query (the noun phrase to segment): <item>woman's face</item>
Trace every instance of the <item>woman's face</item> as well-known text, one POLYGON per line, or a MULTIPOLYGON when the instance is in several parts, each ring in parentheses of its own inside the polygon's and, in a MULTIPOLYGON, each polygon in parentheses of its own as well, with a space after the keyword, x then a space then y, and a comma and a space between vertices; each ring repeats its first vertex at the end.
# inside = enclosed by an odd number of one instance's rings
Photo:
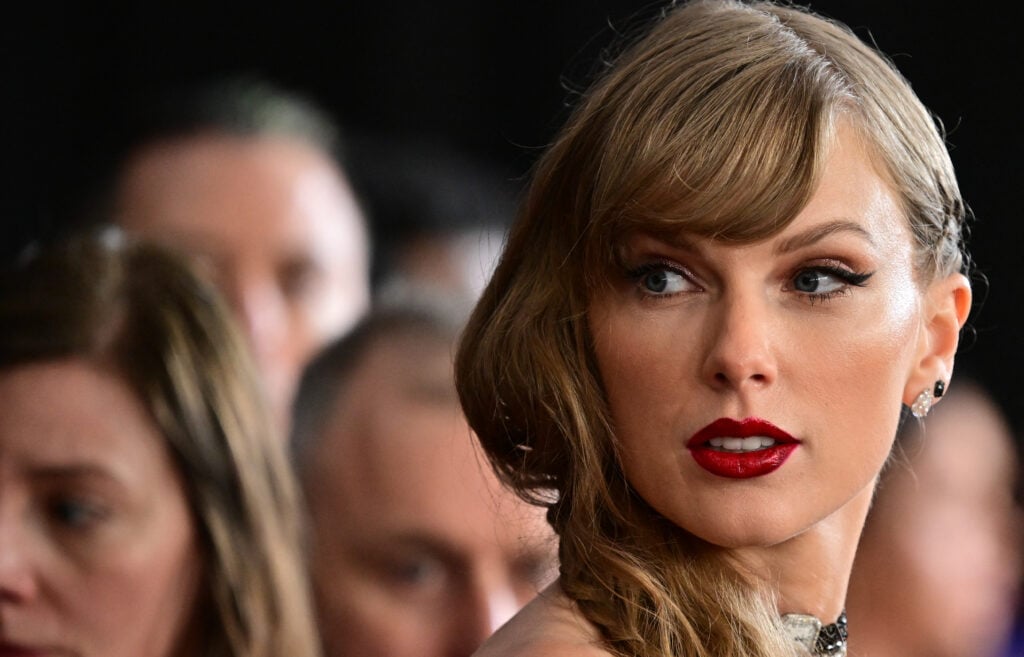
POLYGON ((875 478, 890 451, 902 401, 913 398, 907 383, 926 343, 921 290, 915 282, 910 232, 893 193, 877 172, 851 129, 841 124, 818 189, 802 212, 778 235, 746 246, 684 235, 670 244, 639 233, 625 244, 625 271, 618 273, 610 290, 594 296, 588 317, 626 476, 634 488, 655 510, 698 537, 723 547, 772 546, 806 530, 857 498, 865 510, 875 478))
POLYGON ((0 655, 99 657, 171 656, 185 629, 196 600, 199 578, 196 536, 182 483, 156 427, 128 386, 112 373, 77 359, 32 364, 0 372, 0 655))

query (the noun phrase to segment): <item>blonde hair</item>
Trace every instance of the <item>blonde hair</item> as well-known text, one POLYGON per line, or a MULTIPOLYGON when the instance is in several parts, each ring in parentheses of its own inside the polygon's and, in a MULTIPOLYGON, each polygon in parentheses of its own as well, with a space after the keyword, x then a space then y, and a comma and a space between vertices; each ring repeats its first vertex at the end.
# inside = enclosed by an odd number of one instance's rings
POLYGON ((752 242, 782 231, 813 194, 838 121, 846 121, 859 132, 901 203, 915 241, 917 273, 922 281, 959 270, 965 263, 961 242, 964 209, 944 141, 934 121, 893 65, 843 27, 794 7, 723 0, 691 3, 669 10, 647 35, 626 50, 589 91, 538 164, 501 261, 469 322, 457 358, 457 382, 464 410, 498 474, 525 499, 548 507, 548 518, 559 535, 563 589, 601 631, 612 653, 632 656, 751 657, 792 654, 792 648, 779 632, 771 592, 763 590, 701 541, 659 515, 629 487, 615 452, 615 436, 593 353, 586 315, 589 301, 616 266, 618 244, 633 230, 672 235, 682 230, 725 241, 752 242))
POLYGON ((40 361, 77 357, 110 366, 130 384, 152 416, 182 474, 202 548, 205 591, 192 618, 201 656, 208 657, 319 657, 302 552, 296 487, 281 444, 271 436, 247 351, 222 302, 180 259, 154 246, 127 243, 114 231, 99 237, 82 237, 32 253, 0 278, 0 369, 40 361))

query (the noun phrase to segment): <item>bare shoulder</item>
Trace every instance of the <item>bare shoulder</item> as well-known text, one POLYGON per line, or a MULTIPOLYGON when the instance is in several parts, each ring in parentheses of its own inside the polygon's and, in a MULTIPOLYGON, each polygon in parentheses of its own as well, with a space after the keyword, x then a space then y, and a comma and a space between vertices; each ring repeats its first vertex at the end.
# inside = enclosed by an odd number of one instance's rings
POLYGON ((556 581, 547 588, 502 627, 475 653, 473 657, 612 657, 603 647, 597 629, 583 617, 571 600, 567 598, 556 581))

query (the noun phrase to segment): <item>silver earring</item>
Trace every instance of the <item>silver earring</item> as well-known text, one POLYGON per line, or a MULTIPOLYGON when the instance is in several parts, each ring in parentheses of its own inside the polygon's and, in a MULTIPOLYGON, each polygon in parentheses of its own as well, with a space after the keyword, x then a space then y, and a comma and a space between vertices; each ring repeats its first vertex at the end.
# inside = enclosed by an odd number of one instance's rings
POLYGON ((934 396, 930 388, 926 388, 919 394, 911 406, 911 412, 915 418, 922 419, 927 415, 934 401, 934 396))

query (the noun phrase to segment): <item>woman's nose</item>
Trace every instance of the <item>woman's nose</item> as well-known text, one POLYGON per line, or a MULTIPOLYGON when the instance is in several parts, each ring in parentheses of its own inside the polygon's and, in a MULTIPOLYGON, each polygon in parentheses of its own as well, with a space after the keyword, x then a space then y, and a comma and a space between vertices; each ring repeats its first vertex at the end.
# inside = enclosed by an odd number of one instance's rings
POLYGON ((725 293, 713 306, 706 330, 706 354, 703 367, 704 380, 714 388, 738 390, 752 386, 758 387, 772 384, 777 376, 777 364, 774 351, 774 343, 778 336, 772 334, 778 329, 773 325, 769 301, 764 295, 751 290, 725 293))
POLYGON ((0 604, 12 603, 22 603, 30 600, 36 595, 37 585, 33 569, 32 550, 28 544, 27 529, 23 527, 23 520, 11 504, 3 504, 3 494, 0 492, 0 604))

